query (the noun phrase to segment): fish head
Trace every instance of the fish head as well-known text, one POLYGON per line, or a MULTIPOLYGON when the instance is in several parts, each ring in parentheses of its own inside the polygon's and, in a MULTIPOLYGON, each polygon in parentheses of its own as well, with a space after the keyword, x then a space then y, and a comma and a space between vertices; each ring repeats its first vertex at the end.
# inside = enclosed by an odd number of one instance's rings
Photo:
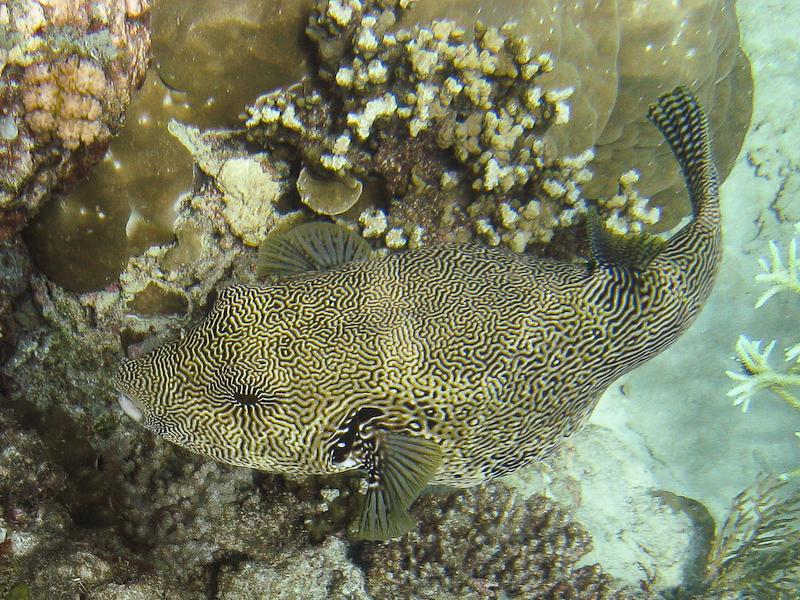
POLYGON ((183 359, 179 341, 164 345, 139 358, 123 360, 116 373, 113 382, 118 394, 118 402, 124 413, 149 430, 169 440, 182 445, 182 439, 191 437, 197 404, 204 393, 205 386, 200 387, 191 385, 194 370, 189 361, 183 359))
POLYGON ((293 396, 271 384, 274 368, 262 352, 263 345, 241 344, 202 327, 186 334, 182 339, 162 346, 139 358, 122 361, 114 379, 119 403, 125 413, 150 431, 171 442, 198 453, 226 463, 276 472, 293 472, 313 451, 308 442, 313 424, 301 411, 303 404, 295 401, 293 396))

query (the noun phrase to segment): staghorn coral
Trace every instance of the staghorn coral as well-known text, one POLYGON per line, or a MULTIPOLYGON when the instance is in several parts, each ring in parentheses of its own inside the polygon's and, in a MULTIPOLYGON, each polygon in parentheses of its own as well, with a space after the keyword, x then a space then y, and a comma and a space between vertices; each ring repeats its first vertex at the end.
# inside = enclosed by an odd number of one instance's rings
POLYGON ((0 239, 7 239, 21 229, 38 210, 51 191, 69 189, 104 153, 114 132, 121 126, 132 92, 143 80, 150 40, 148 27, 149 3, 145 0, 125 2, 72 0, 49 2, 34 0, 12 0, 0 3, 0 147, 0 239))
MULTIPOLYGON (((800 400, 790 389, 800 387, 800 341, 785 348, 785 359, 789 366, 783 371, 778 371, 769 364, 769 357, 776 344, 775 340, 769 342, 762 352, 760 341, 752 341, 742 334, 736 344, 736 354, 742 371, 726 371, 727 375, 737 383, 726 395, 734 399, 734 406, 742 406, 742 412, 747 412, 752 398, 759 392, 765 390, 772 392, 794 408, 800 411, 800 400)), ((760 263, 764 272, 755 276, 756 281, 770 286, 757 300, 755 308, 761 307, 776 294, 782 291, 789 291, 800 295, 800 263, 797 258, 797 239, 790 240, 786 265, 782 260, 779 247, 775 241, 770 241, 770 260, 761 258, 760 263)), ((800 467, 784 475, 784 477, 800 476, 800 467)), ((800 222, 794 227, 800 231, 800 222)), ((794 434, 800 439, 800 431, 794 434)))
POLYGON ((419 528, 401 539, 383 544, 365 544, 361 551, 361 559, 366 565, 369 592, 376 598, 394 599, 399 598, 433 599, 526 598, 598 599, 634 597, 613 589, 610 579, 597 565, 577 566, 582 556, 591 549, 589 536, 555 504, 543 496, 532 496, 523 502, 516 502, 513 493, 502 484, 494 483, 446 497, 426 497, 417 502, 416 510, 425 516, 419 528))

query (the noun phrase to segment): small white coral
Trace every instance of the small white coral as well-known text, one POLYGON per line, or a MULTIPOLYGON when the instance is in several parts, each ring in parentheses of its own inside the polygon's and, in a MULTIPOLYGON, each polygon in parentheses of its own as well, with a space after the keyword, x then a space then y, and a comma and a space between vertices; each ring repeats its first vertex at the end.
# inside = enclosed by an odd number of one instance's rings
POLYGON ((800 293, 800 264, 797 259, 797 241, 794 237, 789 244, 787 263, 784 267, 778 244, 774 241, 770 241, 769 245, 770 251, 770 258, 769 262, 764 258, 760 259, 759 263, 765 272, 757 275, 755 279, 759 282, 770 284, 770 288, 760 296, 755 305, 756 309, 763 306, 773 295, 785 290, 800 293))
POLYGON ((796 409, 800 409, 800 401, 787 388, 800 385, 800 373, 795 373, 791 368, 785 373, 776 372, 769 364, 769 356, 777 343, 773 340, 761 351, 761 341, 752 341, 742 334, 736 343, 736 351, 738 359, 742 367, 742 371, 726 371, 726 374, 738 384, 727 392, 728 397, 734 398, 734 406, 741 406, 744 413, 749 409, 750 401, 757 392, 764 390, 772 391, 796 409))
MULTIPOLYGON (((796 343, 786 348, 784 356, 789 365, 784 371, 776 371, 769 363, 769 356, 776 344, 773 340, 761 351, 761 341, 752 341, 742 335, 737 342, 736 349, 738 360, 742 367, 742 371, 726 371, 726 374, 738 384, 727 392, 727 396, 734 398, 734 405, 741 405, 743 413, 748 410, 750 401, 757 392, 764 390, 772 392, 794 408, 800 410, 800 400, 789 389, 800 387, 800 343, 796 343)), ((774 240, 770 242, 770 261, 763 258, 759 261, 764 272, 755 276, 756 281, 770 284, 768 290, 760 296, 755 305, 757 309, 780 291, 787 290, 800 294, 800 271, 797 260, 797 243, 795 237, 789 244, 787 264, 783 262, 778 245, 774 240)), ((800 467, 790 472, 781 475, 782 479, 800 476, 800 467)), ((800 231, 800 222, 794 226, 800 231)), ((800 437, 800 432, 795 432, 796 437, 800 437)))

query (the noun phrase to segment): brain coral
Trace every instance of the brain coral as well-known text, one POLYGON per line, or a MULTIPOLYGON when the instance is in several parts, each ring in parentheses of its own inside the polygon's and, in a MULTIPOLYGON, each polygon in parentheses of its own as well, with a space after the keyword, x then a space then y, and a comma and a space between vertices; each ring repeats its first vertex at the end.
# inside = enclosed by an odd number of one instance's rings
POLYGON ((103 156, 113 133, 122 123, 132 90, 140 83, 146 67, 149 44, 148 0, 112 1, 66 0, 52 2, 41 0, 13 0, 0 3, 0 239, 5 239, 20 230, 52 190, 69 188, 93 164, 103 156))

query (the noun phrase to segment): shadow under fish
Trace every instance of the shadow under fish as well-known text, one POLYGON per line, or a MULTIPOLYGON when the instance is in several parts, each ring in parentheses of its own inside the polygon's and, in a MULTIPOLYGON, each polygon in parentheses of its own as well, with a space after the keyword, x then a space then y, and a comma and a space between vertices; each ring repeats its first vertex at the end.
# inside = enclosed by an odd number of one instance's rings
POLYGON ((602 393, 614 380, 669 347, 694 320, 711 291, 720 260, 720 222, 717 173, 712 159, 706 119, 693 94, 679 87, 652 106, 648 116, 664 135, 684 172, 693 206, 693 219, 669 240, 643 234, 616 235, 607 230, 593 211, 587 217, 593 259, 586 265, 563 263, 478 245, 434 245, 371 259, 369 245, 359 235, 329 223, 309 223, 269 238, 260 251, 262 273, 282 276, 275 283, 231 286, 222 292, 205 320, 178 339, 137 359, 123 361, 115 380, 123 410, 146 428, 172 442, 225 463, 297 476, 362 469, 368 486, 358 532, 365 539, 387 539, 401 535, 414 525, 407 510, 426 485, 471 486, 496 478, 548 455, 586 422, 602 393))

